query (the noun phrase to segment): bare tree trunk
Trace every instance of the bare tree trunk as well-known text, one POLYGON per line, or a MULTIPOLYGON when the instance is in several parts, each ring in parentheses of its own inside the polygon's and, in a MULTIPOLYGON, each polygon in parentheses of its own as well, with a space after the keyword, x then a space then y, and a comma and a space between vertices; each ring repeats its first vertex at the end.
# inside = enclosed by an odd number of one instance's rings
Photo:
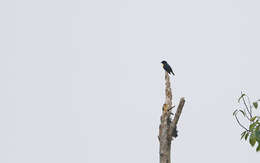
POLYGON ((172 94, 171 89, 170 78, 169 74, 165 71, 165 76, 166 84, 165 82, 166 87, 165 91, 166 95, 165 103, 164 103, 162 111, 160 127, 159 128, 159 136, 158 136, 160 144, 160 163, 171 163, 171 156, 170 158, 171 152, 171 142, 173 139, 173 137, 177 137, 177 124, 183 108, 185 102, 185 98, 181 98, 173 120, 172 119, 171 117, 174 106, 172 106, 172 94))

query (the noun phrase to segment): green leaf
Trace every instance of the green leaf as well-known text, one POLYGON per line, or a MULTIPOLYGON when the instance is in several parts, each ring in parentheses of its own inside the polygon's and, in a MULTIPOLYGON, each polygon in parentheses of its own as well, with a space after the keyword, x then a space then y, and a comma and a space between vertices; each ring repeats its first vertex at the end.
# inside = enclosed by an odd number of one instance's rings
POLYGON ((256 140, 260 142, 260 134, 259 125, 255 131, 255 134, 256 140))
POLYGON ((260 150, 260 142, 258 140, 258 145, 256 149, 256 152, 259 152, 260 150))
POLYGON ((240 101, 240 100, 247 94, 241 94, 241 95, 238 100, 238 104, 240 101))
POLYGON ((258 107, 258 102, 253 102, 253 105, 256 110, 258 107))
POLYGON ((247 132, 245 136, 245 139, 246 141, 249 135, 249 132, 247 132))
POLYGON ((241 140, 242 140, 246 133, 246 131, 245 131, 241 133, 241 140))
POLYGON ((254 146, 256 142, 256 138, 254 134, 252 133, 250 136, 249 141, 252 147, 254 146))
POLYGON ((251 122, 255 122, 253 121, 258 117, 256 116, 252 117, 250 120, 251 122))
POLYGON ((251 133, 257 124, 256 121, 255 123, 252 123, 249 127, 249 131, 250 129, 251 133))

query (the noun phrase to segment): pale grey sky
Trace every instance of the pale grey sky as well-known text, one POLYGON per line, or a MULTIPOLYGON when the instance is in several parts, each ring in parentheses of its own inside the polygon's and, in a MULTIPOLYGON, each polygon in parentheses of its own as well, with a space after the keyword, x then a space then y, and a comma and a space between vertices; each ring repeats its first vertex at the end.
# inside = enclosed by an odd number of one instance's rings
POLYGON ((260 32, 260 1, 224 0, 213 1, 199 0, 130 0, 111 1, 105 0, 86 1, 80 0, 52 0, 38 1, 28 0, 18 1, 0 1, 0 76, 0 163, 99 163, 108 162, 119 163, 146 162, 155 163, 159 162, 157 137, 161 107, 164 102, 164 73, 160 63, 163 58, 170 63, 176 75, 172 82, 175 105, 182 95, 187 100, 179 125, 179 137, 174 141, 172 158, 175 163, 193 162, 208 163, 231 162, 242 163, 260 161, 260 154, 247 144, 240 141, 240 130, 231 115, 237 104, 237 98, 242 90, 247 92, 253 100, 260 98, 259 88, 260 32))

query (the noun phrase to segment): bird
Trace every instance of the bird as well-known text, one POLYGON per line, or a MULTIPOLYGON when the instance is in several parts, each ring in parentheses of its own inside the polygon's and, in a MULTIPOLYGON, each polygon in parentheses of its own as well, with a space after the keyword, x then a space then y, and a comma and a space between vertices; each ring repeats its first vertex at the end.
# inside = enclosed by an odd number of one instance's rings
POLYGON ((169 74, 173 73, 171 74, 175 75, 172 70, 171 66, 164 60, 161 62, 163 65, 164 70, 168 72, 169 74))

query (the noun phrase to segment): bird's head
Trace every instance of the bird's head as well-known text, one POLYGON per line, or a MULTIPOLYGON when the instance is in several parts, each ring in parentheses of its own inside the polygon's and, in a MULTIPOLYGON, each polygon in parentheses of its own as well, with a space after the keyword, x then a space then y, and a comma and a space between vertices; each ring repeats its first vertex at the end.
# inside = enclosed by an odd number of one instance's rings
POLYGON ((167 64, 167 63, 164 59, 161 63, 164 65, 167 64))

